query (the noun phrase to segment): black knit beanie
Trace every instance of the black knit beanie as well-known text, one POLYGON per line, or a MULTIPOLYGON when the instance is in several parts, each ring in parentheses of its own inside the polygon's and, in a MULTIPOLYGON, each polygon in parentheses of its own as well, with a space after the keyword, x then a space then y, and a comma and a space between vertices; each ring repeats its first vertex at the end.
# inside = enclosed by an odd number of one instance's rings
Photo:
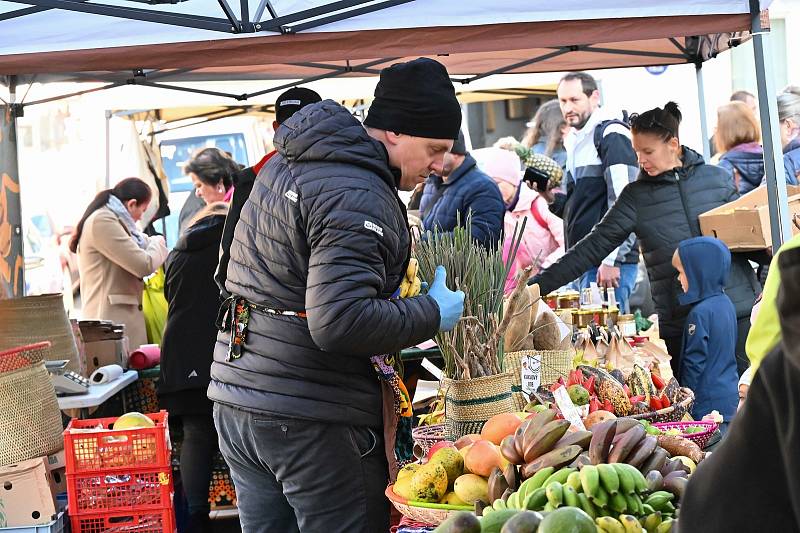
POLYGON ((374 93, 375 97, 364 124, 381 130, 434 139, 457 139, 461 123, 461 109, 455 95, 455 91, 446 69, 440 62, 427 58, 419 58, 406 63, 398 63, 382 70, 374 93))

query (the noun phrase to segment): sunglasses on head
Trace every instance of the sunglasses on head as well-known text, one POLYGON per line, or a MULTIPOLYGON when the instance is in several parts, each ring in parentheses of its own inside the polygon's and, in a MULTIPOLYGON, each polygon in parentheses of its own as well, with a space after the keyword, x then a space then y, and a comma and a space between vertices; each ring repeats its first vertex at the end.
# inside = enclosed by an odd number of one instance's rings
POLYGON ((656 128, 662 129, 672 137, 675 136, 671 128, 659 121, 656 117, 654 113, 649 116, 644 117, 638 113, 632 113, 630 116, 630 124, 638 129, 649 130, 656 128))

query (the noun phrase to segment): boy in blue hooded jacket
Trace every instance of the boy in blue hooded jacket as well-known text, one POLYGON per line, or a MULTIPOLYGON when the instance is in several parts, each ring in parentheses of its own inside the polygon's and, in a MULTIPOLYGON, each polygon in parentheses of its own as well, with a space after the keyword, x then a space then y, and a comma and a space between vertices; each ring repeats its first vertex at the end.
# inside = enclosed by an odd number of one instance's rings
POLYGON ((680 304, 692 306, 684 330, 680 374, 678 378, 681 385, 690 388, 695 394, 695 401, 691 414, 696 420, 716 409, 724 418, 723 431, 736 412, 738 397, 738 376, 735 354, 737 335, 737 319, 734 305, 723 289, 730 273, 731 255, 727 247, 718 239, 707 237, 698 237, 682 241, 674 254, 672 263, 679 275, 679 280, 684 292, 679 298, 680 304))

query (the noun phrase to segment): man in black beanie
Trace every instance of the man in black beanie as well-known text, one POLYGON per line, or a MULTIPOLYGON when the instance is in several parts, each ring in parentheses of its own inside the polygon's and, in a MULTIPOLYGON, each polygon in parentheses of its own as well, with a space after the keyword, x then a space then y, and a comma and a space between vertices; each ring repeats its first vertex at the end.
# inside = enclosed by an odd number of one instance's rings
POLYGON ((438 268, 427 294, 401 299, 395 296, 409 264, 411 245, 405 210, 397 189, 411 190, 432 172, 440 172, 461 126, 460 108, 446 69, 434 60, 420 59, 383 69, 365 127, 345 108, 330 100, 303 107, 281 125, 274 139, 277 153, 259 172, 234 232, 224 290, 231 296, 222 306, 209 390, 221 447, 237 490, 239 515, 243 531, 265 533, 319 532, 375 533, 389 531, 389 505, 383 490, 396 473, 398 460, 410 459, 410 417, 409 402, 388 355, 432 338, 438 331, 452 329, 462 314, 464 293, 446 288, 444 267, 438 268))

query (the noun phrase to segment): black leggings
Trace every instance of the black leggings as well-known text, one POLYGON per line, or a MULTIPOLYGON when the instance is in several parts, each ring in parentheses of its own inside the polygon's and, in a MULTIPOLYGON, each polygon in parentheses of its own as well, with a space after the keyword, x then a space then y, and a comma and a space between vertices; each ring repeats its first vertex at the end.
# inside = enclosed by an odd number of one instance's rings
POLYGON ((183 428, 183 440, 180 457, 180 472, 190 514, 201 513, 208 514, 210 510, 209 495, 209 489, 214 458, 219 449, 218 438, 212 415, 185 415, 181 416, 183 428))

